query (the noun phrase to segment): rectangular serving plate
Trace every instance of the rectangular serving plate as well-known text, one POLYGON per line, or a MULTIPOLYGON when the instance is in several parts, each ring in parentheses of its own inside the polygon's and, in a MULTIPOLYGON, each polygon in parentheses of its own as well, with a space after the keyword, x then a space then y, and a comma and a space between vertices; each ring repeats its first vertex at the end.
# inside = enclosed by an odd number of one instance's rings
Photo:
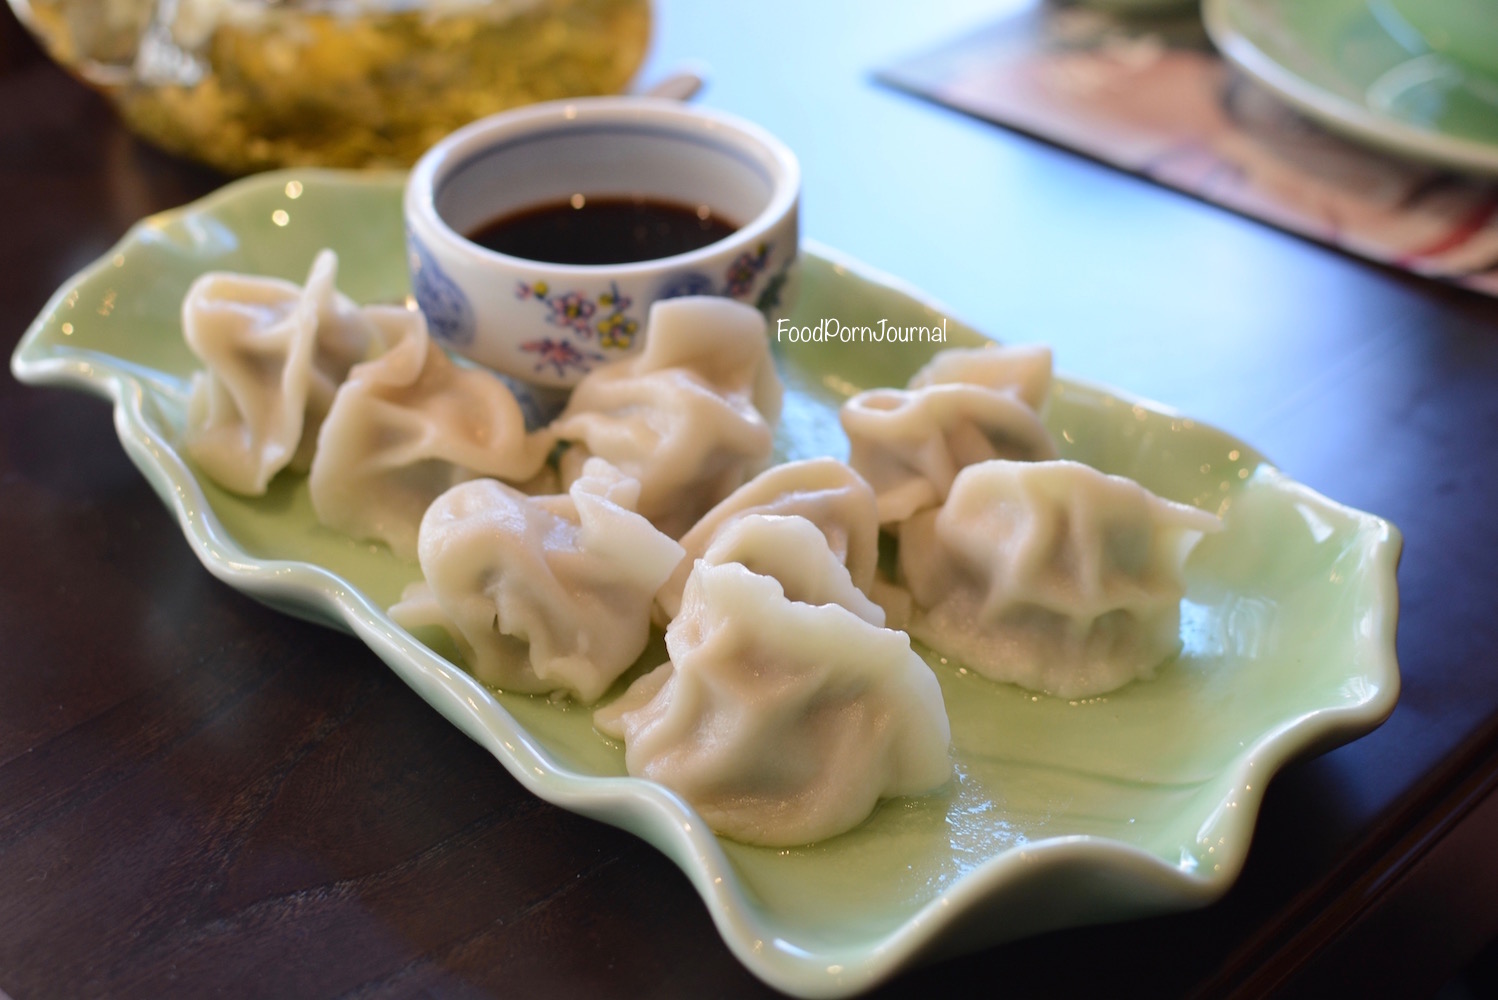
MULTIPOLYGON (((71 386, 112 399, 121 443, 177 518, 189 543, 212 574, 278 610, 355 633, 421 696, 496 757, 523 785, 550 802, 632 831, 661 849, 690 876, 728 945, 752 972, 782 990, 804 996, 843 996, 866 989, 922 957, 983 947, 1037 932, 1204 905, 1224 893, 1242 866, 1265 784, 1289 758, 1358 737, 1392 711, 1399 685, 1394 650, 1398 532, 1388 523, 1329 501, 1278 472, 1245 443, 1156 405, 1082 382, 1058 378, 1044 416, 1065 457, 1136 479, 1162 496, 1218 512, 1227 528, 1201 543, 1188 564, 1181 654, 1150 680, 1092 700, 1066 701, 991 682, 923 649, 942 685, 952 725, 956 781, 933 796, 884 802, 858 829, 819 844, 787 850, 755 848, 716 838, 683 801, 662 787, 625 776, 621 747, 592 730, 590 707, 491 690, 392 622, 384 611, 420 572, 381 546, 353 542, 315 523, 303 477, 282 475, 264 498, 237 498, 198 476, 179 451, 188 376, 197 365, 180 337, 180 302, 191 280, 207 270, 235 270, 300 280, 317 250, 330 245, 341 255, 340 288, 360 302, 401 301, 407 294, 398 175, 297 171, 260 175, 138 224, 113 251, 60 289, 17 347, 11 366, 23 382, 71 386)), ((790 342, 773 346, 788 393, 775 447, 778 460, 847 453, 836 408, 853 391, 903 382, 941 343, 790 342)), ((809 325, 828 317, 848 326, 942 326, 951 346, 982 343, 982 336, 913 290, 824 248, 806 246, 792 324, 809 325)), ((665 659, 656 640, 635 670, 665 659)))

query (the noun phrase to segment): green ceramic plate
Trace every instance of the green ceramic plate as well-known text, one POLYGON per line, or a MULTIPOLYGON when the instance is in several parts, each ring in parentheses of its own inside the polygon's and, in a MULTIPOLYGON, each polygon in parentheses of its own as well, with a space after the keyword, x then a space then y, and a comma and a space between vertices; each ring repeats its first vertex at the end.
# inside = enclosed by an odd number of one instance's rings
POLYGON ((1498 174, 1498 82, 1432 51, 1386 0, 1203 0, 1203 16, 1207 30, 1222 54, 1303 112, 1335 131, 1390 152, 1460 170, 1498 174))
MULTIPOLYGON (((669 855, 691 877, 729 946, 752 971, 778 988, 806 996, 851 995, 923 956, 990 944, 1049 929, 1204 905, 1225 892, 1243 863, 1265 783, 1288 759, 1367 733, 1391 711, 1399 689, 1394 649, 1398 532, 1386 522, 1335 504, 1282 476, 1245 444, 1160 407, 1078 382, 1058 380, 1047 421, 1067 456, 1137 479, 1162 495, 1220 512, 1227 530, 1201 544, 1190 563, 1183 652, 1152 681, 1076 704, 989 682, 932 656, 952 716, 957 780, 940 795, 885 803, 856 831, 794 851, 759 849, 717 840, 673 793, 624 775, 621 749, 592 731, 589 711, 488 690, 392 623, 383 610, 418 572, 377 546, 355 544, 314 524, 303 479, 284 475, 262 500, 237 499, 200 480, 178 452, 187 375, 195 365, 180 336, 179 303, 193 277, 220 267, 300 279, 318 247, 333 246, 342 257, 341 286, 359 301, 396 300, 405 294, 399 178, 301 171, 248 178, 188 207, 145 220, 111 253, 61 289, 20 343, 12 368, 26 382, 74 386, 112 399, 123 446, 179 520, 188 541, 213 574, 275 608, 356 633, 420 695, 495 755, 518 780, 547 800, 635 832, 669 855)), ((842 397, 862 387, 901 383, 934 347, 780 344, 776 351, 788 390, 778 451, 785 458, 846 452, 835 411, 842 397)), ((806 252, 797 323, 832 316, 847 324, 932 325, 948 315, 909 289, 814 247, 806 252)), ((978 333, 948 318, 952 343, 978 343, 978 333)))

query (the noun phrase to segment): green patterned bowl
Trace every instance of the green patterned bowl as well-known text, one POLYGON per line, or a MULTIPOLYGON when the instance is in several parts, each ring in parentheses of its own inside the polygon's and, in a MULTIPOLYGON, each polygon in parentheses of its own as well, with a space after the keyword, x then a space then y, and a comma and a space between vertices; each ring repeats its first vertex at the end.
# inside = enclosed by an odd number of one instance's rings
MULTIPOLYGON (((1498 176, 1498 81, 1436 51, 1384 0, 1202 0, 1202 21, 1212 41, 1225 58, 1314 121, 1353 140, 1393 154, 1462 171, 1498 176)), ((1491 6, 1491 18, 1498 19, 1498 0, 1486 0, 1491 6)), ((1411 9, 1430 0, 1411 0, 1411 9)))
POLYGON ((1489 0, 1384 0, 1421 34, 1424 41, 1434 50, 1445 54, 1498 80, 1498 5, 1489 0))
MULTIPOLYGON (((305 171, 260 175, 137 225, 113 251, 58 291, 13 355, 13 371, 25 382, 73 386, 111 399, 122 444, 179 521, 188 542, 211 573, 272 607, 357 634, 423 698, 489 751, 525 786, 548 801, 632 831, 664 851, 690 876, 730 948, 758 977, 802 996, 844 996, 867 988, 914 961, 1058 928, 1201 906, 1223 895, 1243 865, 1265 784, 1289 759, 1366 734, 1393 710, 1399 684, 1394 652, 1398 531, 1382 520, 1338 505, 1287 479, 1244 443, 1161 407, 1081 382, 1058 380, 1046 419, 1067 457, 1137 479, 1160 494, 1221 513, 1227 530, 1202 542, 1189 563, 1182 652, 1154 680, 1077 703, 988 682, 932 655, 951 715, 957 780, 937 795, 885 803, 855 831, 792 851, 754 848, 715 838, 682 800, 659 786, 625 776, 621 748, 594 733, 587 709, 488 690, 394 624, 383 610, 419 572, 381 547, 354 543, 315 524, 302 477, 282 476, 263 499, 239 499, 200 479, 179 451, 187 377, 195 364, 180 335, 179 302, 194 276, 222 268, 300 278, 318 248, 332 245, 342 257, 341 287, 361 302, 405 297, 400 177, 305 171)), ((781 343, 775 349, 789 391, 777 445, 781 458, 846 453, 836 406, 856 389, 902 382, 938 344, 781 343)), ((946 325, 950 344, 979 343, 981 336, 908 288, 814 246, 807 253, 795 324, 946 325)))

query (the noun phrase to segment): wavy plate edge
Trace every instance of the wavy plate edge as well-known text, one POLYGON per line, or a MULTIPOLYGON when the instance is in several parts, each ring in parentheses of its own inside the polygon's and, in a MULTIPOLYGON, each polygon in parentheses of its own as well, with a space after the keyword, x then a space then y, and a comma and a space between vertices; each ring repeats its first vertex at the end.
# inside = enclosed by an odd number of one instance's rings
MULTIPOLYGON (((11 358, 12 373, 22 383, 80 389, 111 401, 116 431, 128 455, 168 507, 199 560, 214 577, 277 610, 350 632, 362 641, 415 692, 495 757, 527 790, 550 803, 623 829, 648 841, 681 868, 705 903, 724 942, 747 969, 776 989, 804 997, 844 997, 869 989, 921 959, 971 950, 1049 930, 1208 905, 1228 890, 1241 870, 1251 837, 1245 835, 1217 872, 1189 873, 1129 844, 1091 836, 1060 836, 1009 849, 968 872, 892 932, 862 945, 812 952, 780 937, 772 923, 760 918, 716 838, 678 795, 643 779, 583 776, 562 766, 473 678, 422 645, 347 581, 311 563, 255 559, 239 547, 219 522, 190 469, 146 419, 143 376, 90 351, 46 349, 43 329, 71 290, 107 268, 111 258, 150 231, 296 177, 399 190, 403 175, 294 170, 257 175, 234 182, 192 203, 137 222, 113 248, 60 286, 25 332, 11 358), (1048 904, 1025 927, 983 934, 985 906, 1042 890, 1048 904), (1087 886, 1090 902, 1080 909, 1064 887, 1075 876, 1087 886), (1106 872, 1106 913, 1098 915, 1096 876, 1106 872)), ((1362 702, 1310 712, 1265 735, 1239 757, 1234 786, 1256 779, 1235 813, 1250 835, 1269 779, 1292 759, 1341 744, 1376 728, 1393 709, 1400 689, 1394 643, 1398 606, 1395 573, 1403 539, 1391 523, 1325 498, 1264 463, 1258 474, 1275 476, 1305 500, 1358 523, 1358 536, 1371 553, 1379 633, 1365 637, 1375 655, 1367 670, 1378 675, 1377 689, 1362 702)), ((924 309, 962 323, 959 316, 909 284, 808 239, 802 251, 863 282, 907 297, 924 309)), ((1174 417, 1177 411, 1104 386, 1069 378, 1070 384, 1174 417)))
POLYGON ((1253 0, 1202 0, 1202 22, 1214 46, 1225 59, 1300 111, 1332 131, 1352 137, 1386 153, 1433 165, 1498 177, 1498 146, 1422 129, 1321 88, 1290 69, 1254 41, 1235 19, 1234 11, 1250 4, 1253 0))

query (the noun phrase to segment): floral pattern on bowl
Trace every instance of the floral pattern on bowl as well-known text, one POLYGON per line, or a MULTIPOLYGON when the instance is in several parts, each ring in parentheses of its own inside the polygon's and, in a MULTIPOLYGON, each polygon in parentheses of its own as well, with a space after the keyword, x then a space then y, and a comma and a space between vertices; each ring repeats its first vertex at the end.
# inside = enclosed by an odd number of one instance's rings
MULTIPOLYGON (((632 349, 643 326, 632 297, 621 292, 618 281, 610 281, 606 289, 594 295, 571 286, 562 293, 550 282, 543 280, 530 283, 517 281, 515 299, 536 301, 546 306, 546 322, 558 328, 556 337, 542 337, 523 342, 520 349, 535 356, 535 373, 552 374, 559 378, 585 374, 597 365, 632 349), (598 348, 617 353, 612 355, 592 348, 598 348)), ((659 300, 695 295, 715 295, 750 302, 767 314, 781 307, 780 293, 795 257, 790 257, 762 286, 758 296, 752 294, 773 253, 773 243, 762 242, 731 260, 720 283, 699 271, 684 271, 669 276, 655 297, 659 300)), ((423 274, 413 271, 413 281, 421 283, 423 274)))
POLYGON ((429 330, 438 339, 455 346, 462 346, 472 342, 475 329, 473 309, 467 297, 453 280, 445 274, 431 253, 414 234, 408 231, 406 236, 413 295, 427 319, 429 330))

